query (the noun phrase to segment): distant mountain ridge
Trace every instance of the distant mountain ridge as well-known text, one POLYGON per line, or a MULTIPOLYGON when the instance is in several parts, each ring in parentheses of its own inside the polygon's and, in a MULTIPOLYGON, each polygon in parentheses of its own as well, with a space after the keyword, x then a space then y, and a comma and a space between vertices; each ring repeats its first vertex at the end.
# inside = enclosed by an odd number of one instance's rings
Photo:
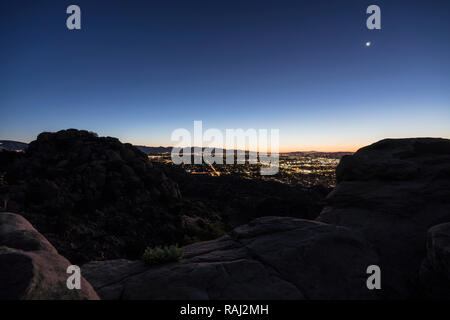
POLYGON ((283 153, 281 154, 286 154, 292 156, 305 156, 312 155, 316 157, 329 157, 341 159, 344 156, 349 155, 353 155, 354 153, 355 152, 343 151, 332 152, 312 151, 298 151, 294 152, 283 153))
POLYGON ((161 147, 163 146, 157 147, 144 146, 138 145, 134 145, 136 148, 148 155, 154 155, 166 153, 170 153, 172 151, 172 147, 161 147))
POLYGON ((8 140, 0 140, 0 149, 4 149, 10 151, 24 151, 28 146, 28 144, 26 143, 16 141, 8 140))
MULTIPOLYGON (((346 151, 338 152, 330 152, 308 151, 296 151, 294 152, 279 152, 284 155, 299 156, 303 156, 310 155, 326 157, 332 157, 341 158, 345 155, 350 155, 354 152, 344 152, 346 151)), ((172 146, 166 147, 161 146, 157 147, 138 145, 133 145, 138 149, 148 155, 158 155, 172 152, 172 146)), ((8 140, 0 140, 0 150, 3 149, 10 151, 24 151, 28 146, 28 144, 23 142, 8 140)), ((226 152, 226 149, 216 148, 216 152, 226 152)), ((203 149, 208 149, 208 147, 203 147, 203 149)), ((252 151, 251 154, 256 153, 252 151)))
MULTIPOLYGON (((355 152, 341 151, 333 152, 311 151, 296 151, 294 152, 280 152, 279 154, 285 155, 296 156, 303 156, 312 155, 322 157, 326 157, 341 158, 346 155, 351 155, 355 152)), ((167 147, 163 147, 135 146, 137 148, 148 155, 155 155, 167 153, 171 152, 173 147, 171 146, 167 147)), ((216 152, 220 152, 225 153, 227 149, 208 147, 202 147, 203 150, 207 149, 211 149, 211 150, 215 149, 216 152)), ((258 152, 252 151, 245 151, 246 153, 255 154, 258 152)), ((195 147, 191 147, 192 152, 195 147)), ((236 151, 244 151, 242 150, 233 150, 236 151)))

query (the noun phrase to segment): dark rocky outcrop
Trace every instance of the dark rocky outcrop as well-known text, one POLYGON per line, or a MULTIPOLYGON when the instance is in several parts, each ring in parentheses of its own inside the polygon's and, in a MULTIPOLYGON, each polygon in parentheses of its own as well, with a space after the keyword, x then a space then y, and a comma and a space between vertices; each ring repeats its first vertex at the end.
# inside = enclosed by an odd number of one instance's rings
POLYGON ((421 295, 418 283, 419 270, 426 253, 427 229, 437 224, 450 221, 450 139, 416 138, 414 139, 386 139, 361 149, 352 156, 347 156, 343 158, 337 169, 338 186, 327 196, 327 205, 319 216, 318 221, 344 226, 361 233, 376 247, 381 259, 380 266, 383 274, 384 292, 387 298, 401 298, 416 297, 421 295))
POLYGON ((211 241, 198 243, 184 247, 184 261, 148 267, 139 261, 117 260, 92 262, 82 266, 82 272, 103 299, 369 299, 378 298, 377 292, 368 290, 366 286, 366 267, 372 264, 378 264, 378 256, 363 238, 346 228, 301 219, 277 217, 263 217, 255 220, 249 224, 237 228, 227 236, 211 241))
POLYGON ((82 277, 81 282, 81 289, 69 290, 66 285, 67 278, 71 275, 66 273, 67 267, 72 264, 57 252, 55 248, 22 217, 11 213, 0 213, 0 300, 37 299, 98 299, 97 295, 89 283, 82 277))
POLYGON ((177 243, 181 245, 217 238, 238 225, 247 223, 257 217, 270 215, 291 216, 314 219, 320 213, 327 189, 323 188, 311 189, 296 188, 274 182, 250 181, 237 177, 200 177, 188 174, 178 166, 151 163, 145 154, 129 144, 123 144, 117 138, 101 137, 87 131, 71 129, 52 133, 41 133, 36 140, 30 143, 26 151, 21 153, 4 151, 0 153, 0 209, 16 212, 28 219, 65 256, 75 263, 83 263, 92 260, 123 258, 135 259, 140 257, 147 246, 164 245, 177 243))
MULTIPOLYGON (((82 273, 103 299, 363 299, 450 298, 450 140, 425 138, 383 140, 343 158, 337 169, 338 186, 327 196, 325 207, 316 221, 287 217, 263 217, 236 228, 227 235, 215 240, 195 243, 184 247, 184 261, 148 267, 138 260, 120 259, 90 262, 82 266, 82 273), (370 265, 380 265, 382 290, 368 290, 366 269, 370 265)), ((129 148, 110 138, 98 138, 89 133, 75 131, 40 136, 36 144, 32 143, 23 155, 1 152, 0 165, 6 167, 8 185, 6 189, 13 204, 22 205, 25 217, 39 221, 46 237, 70 253, 81 252, 88 258, 126 258, 134 240, 139 239, 147 244, 170 243, 180 235, 205 233, 204 225, 218 213, 202 202, 181 200, 177 187, 163 169, 154 167, 136 150, 130 149, 130 159, 121 152, 129 148), (117 181, 114 188, 91 186, 99 172, 117 181), (128 186, 127 177, 133 177, 132 170, 140 181, 128 186), (76 155, 64 148, 75 143, 76 155), (101 152, 83 150, 92 145, 101 152), (67 144, 66 135, 78 137, 67 144), (145 169, 139 175, 135 172, 143 165, 145 169), (66 209, 67 201, 74 201, 66 209)), ((50 261, 57 255, 52 246, 39 235, 33 233, 32 241, 22 241, 23 235, 7 233, 0 223, 0 231, 7 235, 0 239, 0 268, 9 274, 16 265, 22 268, 14 281, 27 284, 32 277, 31 268, 21 267, 36 252, 50 261)), ((28 297, 24 285, 11 290, 15 296, 28 297)), ((257 193, 247 193, 253 199, 271 189, 261 184, 257 193)), ((278 208, 262 200, 261 207, 271 208, 263 214, 276 213, 278 208)), ((211 194, 220 190, 198 183, 195 187, 203 187, 211 194)), ((237 205, 244 220, 254 216, 237 205)), ((280 211, 283 215, 291 209, 281 207, 280 211)), ((223 201, 233 202, 225 193, 223 201)), ((250 181, 242 189, 251 188, 250 181)), ((46 260, 39 260, 41 266, 46 260)))
POLYGON ((76 263, 96 259, 140 256, 147 245, 176 242, 183 238, 180 217, 172 212, 172 207, 180 200, 180 193, 177 185, 158 169, 153 168, 146 155, 129 144, 122 144, 118 139, 109 137, 98 137, 93 133, 71 129, 54 133, 41 133, 35 141, 31 142, 25 153, 12 153, 2 152, 0 159, 0 172, 5 172, 6 185, 1 187, 0 198, 7 199, 7 209, 21 214, 26 218, 56 246, 60 252, 76 263))
POLYGON ((427 249, 427 256, 422 265, 420 272, 420 281, 424 292, 424 296, 428 298, 450 299, 450 223, 444 223, 430 228, 428 232, 427 249))

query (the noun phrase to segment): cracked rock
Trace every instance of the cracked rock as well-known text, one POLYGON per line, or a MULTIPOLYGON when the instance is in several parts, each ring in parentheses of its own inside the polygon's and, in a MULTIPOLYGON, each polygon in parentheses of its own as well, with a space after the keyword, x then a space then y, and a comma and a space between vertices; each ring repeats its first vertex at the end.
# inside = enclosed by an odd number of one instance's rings
POLYGON ((103 299, 373 299, 378 298, 378 293, 367 289, 366 284, 366 266, 379 263, 378 257, 369 244, 359 235, 343 227, 339 227, 318 222, 284 217, 263 217, 236 229, 229 235, 216 240, 198 243, 184 247, 184 261, 147 267, 138 261, 117 260, 88 263, 82 267, 83 274, 92 284, 103 299))

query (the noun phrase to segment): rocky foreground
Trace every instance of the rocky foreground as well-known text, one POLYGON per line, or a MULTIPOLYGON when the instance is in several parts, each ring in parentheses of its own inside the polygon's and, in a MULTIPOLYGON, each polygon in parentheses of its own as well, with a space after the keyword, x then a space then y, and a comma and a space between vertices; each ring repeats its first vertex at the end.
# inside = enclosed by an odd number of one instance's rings
MULTIPOLYGON (((359 150, 355 155, 343 158, 337 169, 337 186, 327 197, 328 206, 324 209, 317 220, 349 228, 360 233, 375 246, 380 256, 384 279, 384 291, 387 297, 400 298, 416 297, 420 286, 428 286, 428 281, 420 283, 422 262, 426 255, 427 230, 436 225, 450 221, 450 139, 420 139, 386 139, 359 150)), ((448 277, 443 276, 441 286, 449 286, 448 277)), ((428 246, 437 245, 431 232, 428 246)))
POLYGON ((148 266, 137 260, 116 259, 90 262, 81 266, 82 274, 97 293, 84 281, 82 291, 68 291, 65 286, 67 260, 59 255, 48 241, 19 216, 0 212, 0 298, 96 299, 97 295, 103 299, 367 299, 450 298, 450 141, 443 139, 387 139, 361 149, 354 155, 343 158, 337 170, 338 185, 327 198, 327 205, 316 221, 285 217, 263 217, 236 228, 225 236, 215 240, 197 243, 184 247, 184 259, 179 262, 148 266), (369 265, 378 265, 381 269, 381 290, 368 290, 366 286, 367 275, 366 270, 369 265))
POLYGON ((99 299, 97 294, 86 280, 81 278, 81 290, 68 290, 66 283, 68 276, 66 272, 71 263, 65 258, 58 254, 57 250, 25 219, 19 215, 8 213, 0 213, 0 300, 37 299, 62 299, 66 300, 79 299, 86 299, 95 300, 99 299))
POLYGON ((184 261, 147 269, 141 261, 116 260, 91 262, 82 267, 85 277, 90 280, 100 296, 105 299, 370 299, 378 297, 378 293, 366 289, 366 266, 379 263, 378 256, 366 240, 346 228, 301 219, 274 217, 263 217, 255 220, 251 223, 237 228, 228 235, 217 240, 193 244, 184 248, 184 261))

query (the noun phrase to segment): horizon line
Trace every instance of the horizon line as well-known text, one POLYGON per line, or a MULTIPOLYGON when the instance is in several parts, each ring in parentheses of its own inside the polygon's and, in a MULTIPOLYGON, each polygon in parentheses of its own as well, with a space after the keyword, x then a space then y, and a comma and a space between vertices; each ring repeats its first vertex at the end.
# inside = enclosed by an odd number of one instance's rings
MULTIPOLYGON (((303 150, 295 149, 295 151, 287 151, 283 150, 278 152, 279 154, 284 153, 354 153, 357 151, 353 151, 342 149, 338 149, 333 151, 329 150, 303 150)), ((130 142, 122 142, 119 138, 115 137, 122 143, 128 143, 136 147, 159 148, 172 148, 175 146, 165 146, 161 145, 157 146, 153 145, 138 144, 134 144, 130 142)), ((221 147, 217 147, 203 146, 202 148, 220 149, 225 150, 229 150, 240 151, 242 150, 246 152, 259 152, 259 151, 244 149, 246 150, 240 149, 234 149, 221 147)), ((36 139, 29 141, 31 142, 26 142, 18 140, 12 139, 0 139, 0 146, 2 143, 2 141, 6 141, 11 142, 27 144, 27 145, 36 140, 36 139)), ((185 147, 178 147, 182 149, 185 148, 195 148, 200 146, 183 146, 185 147)), ((358 147, 356 150, 360 149, 362 147, 358 147)))

